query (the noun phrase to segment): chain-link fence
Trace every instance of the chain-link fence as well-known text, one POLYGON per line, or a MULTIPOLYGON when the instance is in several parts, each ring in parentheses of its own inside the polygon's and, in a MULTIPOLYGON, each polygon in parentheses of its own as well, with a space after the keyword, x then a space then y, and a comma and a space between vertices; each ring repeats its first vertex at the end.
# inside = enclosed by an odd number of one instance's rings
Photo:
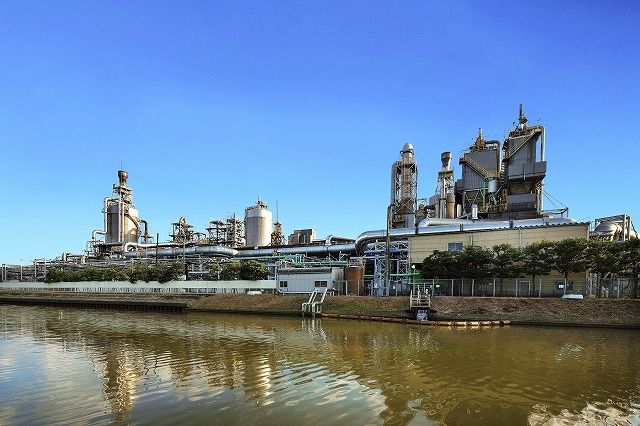
POLYGON ((426 285, 434 296, 524 297, 561 297, 567 295, 580 295, 587 297, 624 298, 632 296, 633 288, 632 280, 620 278, 609 278, 598 281, 595 277, 588 280, 562 279, 551 279, 547 277, 534 279, 528 278, 450 279, 416 280, 414 284, 426 285))

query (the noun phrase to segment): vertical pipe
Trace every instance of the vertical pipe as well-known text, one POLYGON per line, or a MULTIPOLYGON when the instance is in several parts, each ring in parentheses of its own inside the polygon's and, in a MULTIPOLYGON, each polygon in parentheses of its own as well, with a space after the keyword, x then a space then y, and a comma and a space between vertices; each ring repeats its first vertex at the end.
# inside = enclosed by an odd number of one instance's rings
POLYGON ((454 296, 454 291, 453 287, 454 285, 454 281, 452 278, 451 280, 451 296, 454 296))
POLYGON ((496 295, 496 280, 497 279, 493 278, 493 297, 497 296, 496 295))
POLYGON ((391 211, 393 206, 394 205, 390 204, 387 210, 387 217, 386 238, 385 261, 385 271, 384 284, 387 289, 389 288, 390 275, 390 234, 389 229, 391 226, 391 211))
MULTIPOLYGON (((539 211, 543 211, 544 207, 543 208, 544 200, 544 179, 543 179, 540 184, 540 190, 538 208, 539 211)), ((545 137, 546 131, 544 127, 543 128, 541 138, 541 144, 540 161, 545 161, 545 137)))
POLYGON ((546 130, 543 126, 541 138, 541 146, 540 157, 540 161, 545 161, 545 138, 546 130))
POLYGON ((471 295, 473 298, 474 294, 474 287, 475 279, 472 279, 471 286, 471 295))

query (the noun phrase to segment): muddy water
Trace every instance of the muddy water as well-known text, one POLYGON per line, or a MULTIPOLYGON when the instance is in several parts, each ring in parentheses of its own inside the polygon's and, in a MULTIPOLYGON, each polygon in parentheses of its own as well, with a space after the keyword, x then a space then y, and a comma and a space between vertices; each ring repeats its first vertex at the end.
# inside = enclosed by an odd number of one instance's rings
POLYGON ((621 330, 513 327, 488 329, 452 329, 352 321, 209 314, 162 314, 0 305, 0 424, 257 424, 262 425, 307 424, 359 425, 364 424, 546 424, 588 422, 640 424, 640 332, 621 330))

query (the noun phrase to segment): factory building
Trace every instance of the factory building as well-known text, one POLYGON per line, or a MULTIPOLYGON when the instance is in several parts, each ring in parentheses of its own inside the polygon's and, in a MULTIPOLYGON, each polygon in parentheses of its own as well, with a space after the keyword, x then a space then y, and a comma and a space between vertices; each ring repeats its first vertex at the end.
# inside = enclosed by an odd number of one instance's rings
MULTIPOLYGON (((546 175, 545 146, 545 128, 540 125, 530 125, 520 105, 518 121, 502 143, 486 138, 480 128, 473 144, 459 157, 460 177, 456 180, 451 151, 442 152, 435 177, 436 189, 432 196, 423 199, 418 196, 418 169, 413 144, 405 143, 391 166, 390 202, 386 209, 386 222, 377 230, 363 231, 355 239, 332 235, 318 239, 313 228, 294 230, 285 242, 283 227, 276 214, 276 223, 265 201, 260 200, 245 209, 243 220, 233 214, 225 219, 211 220, 201 233, 183 217, 171 224, 170 241, 152 241, 146 220, 141 219, 133 203, 133 190, 127 185, 128 173, 123 170, 118 171, 118 183, 113 185, 113 196, 103 199, 103 229, 94 230, 84 255, 63 254, 59 259, 34 261, 31 278, 41 280, 48 266, 72 263, 99 265, 127 264, 133 261, 176 260, 184 261, 187 280, 199 280, 206 275, 207 264, 247 259, 257 260, 268 265, 270 279, 278 282, 278 290, 282 293, 308 292, 317 288, 316 281, 327 285, 319 287, 341 292, 384 296, 404 291, 417 277, 414 267, 435 250, 458 250, 468 245, 488 247, 505 242, 520 248, 540 240, 555 241, 570 238, 592 238, 621 241, 638 236, 628 215, 613 216, 596 220, 593 230, 589 233, 589 226, 566 217, 567 209, 543 210, 544 180, 546 175)), ((15 279, 17 268, 4 265, 0 280, 15 279)))

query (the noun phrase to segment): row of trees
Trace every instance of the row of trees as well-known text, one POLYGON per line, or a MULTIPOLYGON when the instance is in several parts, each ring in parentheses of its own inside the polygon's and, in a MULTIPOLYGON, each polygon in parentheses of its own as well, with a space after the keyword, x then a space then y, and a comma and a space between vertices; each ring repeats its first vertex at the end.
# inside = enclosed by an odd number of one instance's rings
POLYGON ((257 261, 251 260, 246 261, 233 261, 220 264, 218 263, 209 264, 209 273, 206 278, 209 280, 262 280, 268 278, 268 268, 263 264, 257 261))
POLYGON ((631 278, 633 282, 632 294, 634 298, 640 297, 639 285, 640 263, 640 239, 632 239, 622 243, 581 239, 569 239, 555 242, 544 241, 533 243, 522 248, 518 248, 508 244, 500 244, 488 249, 478 246, 467 246, 461 251, 436 251, 424 260, 421 266, 422 277, 430 279, 473 278, 473 279, 498 278, 501 293, 503 289, 503 279, 530 276, 535 281, 537 277, 545 276, 554 270, 563 274, 566 281, 568 274, 589 271, 597 276, 597 295, 602 296, 603 278, 608 274, 631 278))
MULTIPOLYGON (((91 267, 74 270, 64 270, 57 268, 48 269, 45 279, 46 283, 65 282, 102 281, 128 281, 132 283, 139 281, 149 282, 156 281, 163 283, 178 279, 184 272, 184 266, 181 262, 152 264, 142 263, 132 263, 125 267, 117 267, 101 268, 91 267)), ((247 261, 234 261, 223 263, 213 263, 209 265, 209 272, 206 277, 207 280, 259 280, 268 278, 268 268, 260 262, 251 260, 247 261)))
POLYGON ((162 263, 156 264, 136 263, 125 267, 118 267, 100 268, 92 267, 75 270, 64 270, 56 268, 51 268, 47 270, 45 282, 49 283, 62 282, 105 281, 128 281, 132 283, 139 281, 149 282, 150 281, 156 281, 163 283, 175 280, 180 276, 184 274, 183 263, 162 263))

